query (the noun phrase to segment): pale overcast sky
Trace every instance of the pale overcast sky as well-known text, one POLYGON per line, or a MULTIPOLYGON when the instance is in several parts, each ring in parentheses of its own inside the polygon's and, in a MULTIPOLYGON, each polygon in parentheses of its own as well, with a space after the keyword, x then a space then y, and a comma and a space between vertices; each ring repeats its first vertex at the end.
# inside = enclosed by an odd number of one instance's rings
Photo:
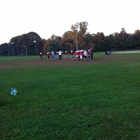
POLYGON ((61 36, 67 31, 71 30, 71 25, 78 22, 87 21, 89 23, 87 32, 92 33, 103 32, 106 36, 115 32, 120 32, 121 28, 125 28, 127 33, 134 33, 135 30, 140 29, 140 10, 139 6, 140 0, 0 0, 0 44, 5 43, 9 43, 10 39, 13 37, 27 33, 32 31, 37 33, 42 39, 46 39, 50 38, 52 34, 56 35, 61 36))

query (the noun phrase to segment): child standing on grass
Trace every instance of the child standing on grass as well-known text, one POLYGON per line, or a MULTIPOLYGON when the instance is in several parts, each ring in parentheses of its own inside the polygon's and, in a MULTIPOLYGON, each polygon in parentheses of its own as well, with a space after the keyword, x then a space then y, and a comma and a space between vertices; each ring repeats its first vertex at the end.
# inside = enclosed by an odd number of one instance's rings
POLYGON ((60 61, 62 58, 62 51, 60 51, 58 52, 59 56, 60 61))
POLYGON ((40 60, 43 60, 43 56, 41 52, 40 53, 40 60))
POLYGON ((65 51, 65 58, 67 58, 67 51, 65 51))
POLYGON ((79 60, 79 50, 75 51, 75 56, 76 60, 79 60))
POLYGON ((88 59, 92 58, 90 57, 91 55, 91 51, 92 50, 88 49, 88 59))
POLYGON ((93 50, 94 49, 90 48, 90 53, 91 51, 90 56, 91 61, 93 61, 93 50))
POLYGON ((83 55, 83 59, 86 60, 87 60, 87 52, 88 51, 84 50, 83 55))
POLYGON ((47 60, 51 59, 50 58, 50 52, 48 52, 46 53, 47 57, 47 60))
POLYGON ((70 56, 73 61, 73 50, 70 51, 70 56))
POLYGON ((53 50, 51 53, 52 59, 53 61, 55 59, 55 55, 53 50))

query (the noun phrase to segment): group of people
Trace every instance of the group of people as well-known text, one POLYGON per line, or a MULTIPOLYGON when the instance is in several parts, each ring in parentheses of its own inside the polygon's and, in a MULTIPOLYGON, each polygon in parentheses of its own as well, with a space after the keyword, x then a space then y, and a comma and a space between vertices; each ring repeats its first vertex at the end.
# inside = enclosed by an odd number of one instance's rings
MULTIPOLYGON (((55 54, 53 50, 52 52, 48 52, 46 53, 47 59, 48 60, 53 59, 51 60, 55 60, 55 54)), ((56 54, 56 55, 61 61, 62 57, 62 51, 57 51, 56 54)))
MULTIPOLYGON (((93 61, 93 49, 91 48, 87 50, 76 50, 75 53, 72 49, 70 52, 70 58, 73 60, 89 60, 93 61)), ((51 60, 50 59, 54 60, 57 58, 58 59, 62 60, 62 56, 64 53, 65 57, 66 58, 67 58, 68 52, 67 51, 61 52, 63 51, 57 51, 55 55, 55 52, 53 51, 49 52, 46 53, 47 59, 47 60, 51 60), (56 54, 56 58, 55 57, 56 54)), ((40 60, 43 60, 43 55, 41 51, 40 56, 40 60)))
MULTIPOLYGON (((89 51, 85 50, 79 50, 75 51, 75 59, 77 60, 89 60, 93 61, 93 49, 92 48, 90 49, 87 50, 89 51)), ((71 59, 74 59, 74 58, 73 54, 74 56, 73 51, 72 49, 70 53, 71 59)))

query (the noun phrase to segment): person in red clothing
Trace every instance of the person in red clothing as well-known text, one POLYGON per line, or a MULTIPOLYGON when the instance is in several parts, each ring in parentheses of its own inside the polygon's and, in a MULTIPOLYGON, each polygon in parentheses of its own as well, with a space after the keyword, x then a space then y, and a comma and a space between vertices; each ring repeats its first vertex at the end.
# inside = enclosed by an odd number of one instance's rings
POLYGON ((41 52, 40 53, 40 60, 43 60, 43 56, 41 52))
POLYGON ((49 52, 50 56, 50 58, 52 58, 52 54, 53 53, 49 52))
POLYGON ((73 50, 70 51, 70 56, 73 61, 73 50))
POLYGON ((50 52, 48 52, 46 53, 47 59, 48 60, 50 60, 50 52))

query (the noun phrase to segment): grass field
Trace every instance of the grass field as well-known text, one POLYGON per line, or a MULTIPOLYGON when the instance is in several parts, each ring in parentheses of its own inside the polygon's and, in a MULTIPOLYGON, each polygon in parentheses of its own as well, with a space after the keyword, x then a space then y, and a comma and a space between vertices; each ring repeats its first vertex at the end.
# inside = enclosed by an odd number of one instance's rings
POLYGON ((51 61, 47 61, 45 55, 43 61, 39 61, 39 56, 25 57, 0 57, 0 139, 3 140, 140 140, 140 54, 117 54, 106 56, 101 53, 94 53, 94 61, 71 61, 69 58, 60 60, 51 61), (14 86, 17 90, 17 96, 10 96, 10 90, 14 86))

